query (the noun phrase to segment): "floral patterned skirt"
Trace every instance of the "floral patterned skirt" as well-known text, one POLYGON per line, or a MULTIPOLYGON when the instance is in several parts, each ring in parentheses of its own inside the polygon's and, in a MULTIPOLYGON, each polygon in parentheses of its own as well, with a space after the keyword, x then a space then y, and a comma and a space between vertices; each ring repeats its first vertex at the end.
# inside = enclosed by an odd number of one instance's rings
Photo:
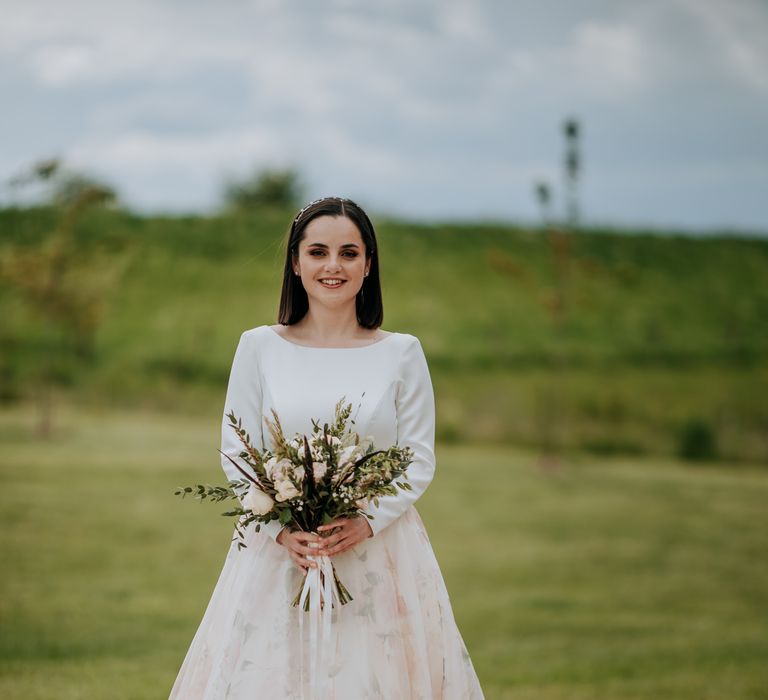
POLYGON ((238 551, 236 541, 231 545, 212 596, 171 691, 170 700, 298 700, 417 699, 470 700, 484 696, 455 621, 443 579, 421 519, 412 505, 403 515, 373 537, 332 559, 339 577, 354 598, 350 603, 333 609, 330 639, 323 646, 323 660, 312 669, 310 659, 310 624, 299 616, 311 614, 290 605, 304 578, 283 547, 264 534, 247 529, 246 548, 238 551))

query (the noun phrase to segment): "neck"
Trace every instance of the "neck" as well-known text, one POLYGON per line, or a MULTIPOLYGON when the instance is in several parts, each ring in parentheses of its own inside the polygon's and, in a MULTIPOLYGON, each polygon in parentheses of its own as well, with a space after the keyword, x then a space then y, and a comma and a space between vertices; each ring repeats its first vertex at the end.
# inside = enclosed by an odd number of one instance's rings
POLYGON ((355 337, 360 332, 360 326, 357 320, 355 303, 353 299, 351 304, 341 308, 332 308, 311 303, 308 312, 294 327, 307 337, 321 343, 330 343, 355 337))

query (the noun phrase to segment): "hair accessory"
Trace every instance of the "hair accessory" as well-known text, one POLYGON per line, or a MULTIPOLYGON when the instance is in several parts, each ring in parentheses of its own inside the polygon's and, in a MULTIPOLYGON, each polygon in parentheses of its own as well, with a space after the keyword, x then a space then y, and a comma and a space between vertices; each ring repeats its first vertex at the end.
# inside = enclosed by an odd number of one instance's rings
POLYGON ((318 203, 327 200, 337 200, 341 202, 352 202, 349 199, 340 197, 330 196, 326 196, 314 200, 305 205, 296 215, 293 221, 294 225, 309 208, 318 203))
POLYGON ((323 197, 325 198, 320 198, 312 201, 307 204, 301 209, 299 211, 296 215, 294 219, 294 223, 299 220, 299 219, 307 209, 309 209, 313 205, 327 198, 323 197))

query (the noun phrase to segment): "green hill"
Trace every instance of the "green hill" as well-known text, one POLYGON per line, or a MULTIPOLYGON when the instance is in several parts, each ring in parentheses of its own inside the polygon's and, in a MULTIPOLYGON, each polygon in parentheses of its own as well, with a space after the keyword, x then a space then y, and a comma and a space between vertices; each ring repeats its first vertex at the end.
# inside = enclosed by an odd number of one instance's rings
MULTIPOLYGON (((624 231, 580 231, 568 237, 502 225, 424 225, 377 219, 385 305, 385 329, 412 333, 420 337, 429 360, 438 402, 438 433, 442 440, 527 444, 553 452, 569 449, 658 454, 682 453, 695 457, 768 462, 768 343, 768 241, 724 236, 703 238, 624 231)), ((229 367, 239 334, 248 327, 275 322, 283 260, 283 241, 291 213, 275 211, 239 217, 139 217, 126 212, 105 210, 91 213, 76 228, 77 245, 85 254, 98 249, 107 260, 125 260, 122 277, 109 296, 92 357, 75 370, 61 372, 62 394, 79 403, 156 408, 213 415, 220 411, 229 367)), ((0 288, 1 394, 8 403, 32 397, 36 363, 57 349, 55 333, 6 285, 0 288)), ((51 210, 0 210, 0 249, 40 245, 54 224, 51 210)))

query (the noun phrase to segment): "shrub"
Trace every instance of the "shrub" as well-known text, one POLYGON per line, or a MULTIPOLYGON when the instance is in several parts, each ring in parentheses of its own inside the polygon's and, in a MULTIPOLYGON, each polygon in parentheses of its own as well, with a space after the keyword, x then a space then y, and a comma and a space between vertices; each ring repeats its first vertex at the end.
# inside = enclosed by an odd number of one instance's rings
POLYGON ((684 459, 701 461, 714 459, 717 457, 716 434, 712 426, 704 419, 693 417, 681 425, 678 434, 678 455, 684 459))

